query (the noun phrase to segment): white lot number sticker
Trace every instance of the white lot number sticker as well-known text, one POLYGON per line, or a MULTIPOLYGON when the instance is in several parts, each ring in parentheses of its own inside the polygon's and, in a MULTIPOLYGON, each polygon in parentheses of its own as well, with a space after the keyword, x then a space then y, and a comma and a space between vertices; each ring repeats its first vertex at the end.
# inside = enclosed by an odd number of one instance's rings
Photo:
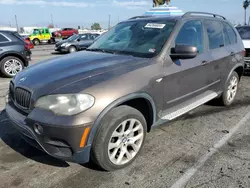
POLYGON ((166 24, 150 23, 147 23, 145 27, 146 28, 152 28, 163 29, 164 28, 166 24))

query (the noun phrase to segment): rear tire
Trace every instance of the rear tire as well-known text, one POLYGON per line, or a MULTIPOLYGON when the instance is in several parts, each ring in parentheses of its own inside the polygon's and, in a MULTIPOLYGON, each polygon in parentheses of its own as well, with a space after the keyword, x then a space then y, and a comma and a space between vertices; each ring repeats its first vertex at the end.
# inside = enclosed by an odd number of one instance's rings
POLYGON ((224 90, 221 96, 218 100, 219 104, 225 106, 230 106, 234 101, 238 90, 239 78, 238 74, 235 72, 233 72, 226 83, 225 82, 224 90))
POLYGON ((1 66, 1 73, 5 76, 9 78, 12 78, 18 73, 24 69, 24 64, 21 59, 18 58, 13 56, 8 56, 1 60, 0 64, 1 66))
POLYGON ((124 168, 133 162, 136 158, 140 152, 145 140, 147 127, 145 118, 139 111, 131 107, 127 106, 120 106, 115 108, 108 112, 100 123, 100 127, 95 137, 92 147, 91 158, 93 162, 103 169, 107 171, 112 171, 124 168))

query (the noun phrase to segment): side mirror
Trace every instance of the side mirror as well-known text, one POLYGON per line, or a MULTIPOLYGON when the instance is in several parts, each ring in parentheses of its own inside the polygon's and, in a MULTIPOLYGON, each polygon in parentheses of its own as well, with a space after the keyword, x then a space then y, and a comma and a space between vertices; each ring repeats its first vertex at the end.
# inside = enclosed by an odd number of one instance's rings
POLYGON ((173 59, 191 59, 196 57, 198 53, 198 51, 196 47, 188 45, 176 45, 176 47, 171 49, 171 52, 170 57, 173 59))
POLYGON ((77 40, 78 42, 82 40, 80 39, 79 37, 77 40))

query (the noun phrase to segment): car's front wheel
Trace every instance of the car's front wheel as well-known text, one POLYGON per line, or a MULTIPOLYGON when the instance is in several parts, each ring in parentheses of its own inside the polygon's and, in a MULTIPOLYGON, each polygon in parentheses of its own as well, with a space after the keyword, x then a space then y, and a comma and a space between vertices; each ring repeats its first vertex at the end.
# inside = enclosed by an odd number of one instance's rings
POLYGON ((146 121, 143 115, 137 110, 128 106, 120 106, 113 109, 105 116, 100 125, 100 129, 99 129, 92 146, 92 154, 91 158, 93 159, 95 163, 105 170, 110 171, 117 170, 125 167, 134 161, 141 149, 143 145, 145 139, 147 126, 146 121))
POLYGON ((77 51, 76 47, 72 46, 69 47, 69 52, 72 53, 76 52, 77 51))
POLYGON ((24 69, 24 65, 22 61, 18 58, 13 56, 8 56, 10 57, 4 57, 6 58, 2 59, 0 63, 1 67, 1 71, 4 75, 5 76, 11 78, 13 77, 18 73, 24 69))

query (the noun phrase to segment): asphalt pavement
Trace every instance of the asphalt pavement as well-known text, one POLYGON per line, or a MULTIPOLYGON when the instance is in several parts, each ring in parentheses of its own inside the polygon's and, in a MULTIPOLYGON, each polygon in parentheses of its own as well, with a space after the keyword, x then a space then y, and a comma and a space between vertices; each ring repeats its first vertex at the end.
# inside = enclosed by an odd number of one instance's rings
MULTIPOLYGON (((0 117, 0 187, 7 188, 11 187, 26 188, 96 188, 124 188, 145 188, 149 187, 160 188, 179 188, 183 187, 188 188, 246 188, 250 187, 250 128, 250 76, 244 76, 241 81, 240 88, 236 100, 230 108, 209 105, 205 105, 196 109, 176 120, 152 130, 147 136, 145 145, 140 155, 130 167, 114 172, 105 172, 90 164, 81 165, 77 164, 64 162, 53 158, 42 152, 35 149, 27 144, 23 141, 2 112, 0 117)), ((61 56, 57 54, 52 54, 54 46, 50 45, 35 47, 33 51, 31 64, 36 63, 46 59, 61 56)), ((0 78, 0 110, 4 109, 4 96, 8 89, 9 79, 0 78)))

